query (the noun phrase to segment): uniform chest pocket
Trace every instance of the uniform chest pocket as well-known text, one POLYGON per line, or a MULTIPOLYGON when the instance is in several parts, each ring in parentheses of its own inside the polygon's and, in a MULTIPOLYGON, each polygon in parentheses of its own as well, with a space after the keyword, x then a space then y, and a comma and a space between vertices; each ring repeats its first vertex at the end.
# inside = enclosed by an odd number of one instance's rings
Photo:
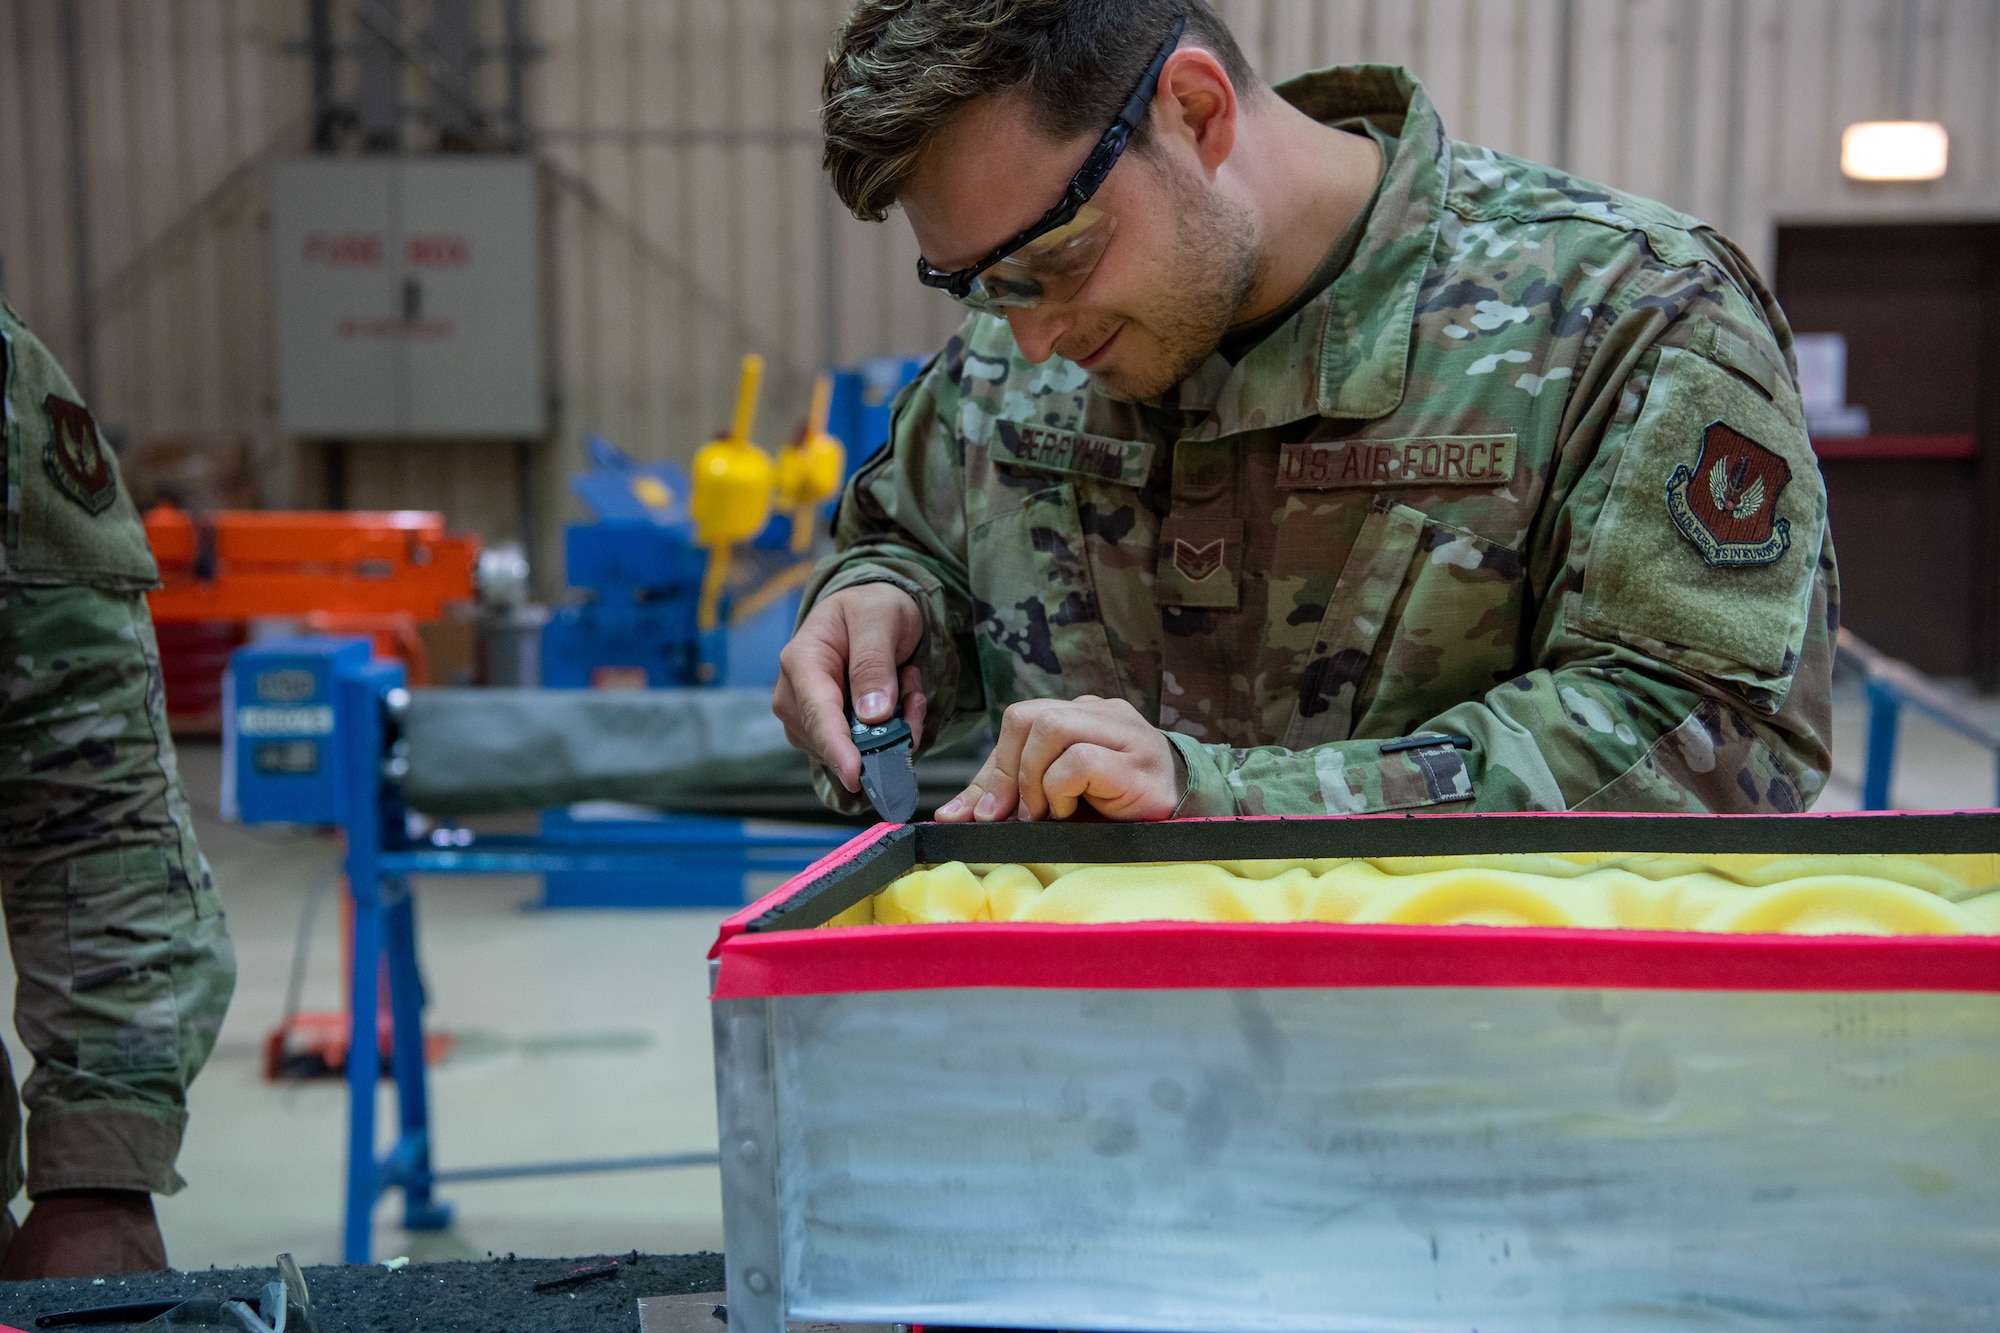
POLYGON ((990 708, 1030 698, 1074 698, 1089 694, 1114 697, 1121 693, 1090 568, 1073 488, 1063 483, 1028 495, 1018 508, 974 527, 968 537, 968 579, 974 600, 975 630, 981 674, 990 708))
POLYGON ((1517 672, 1524 606, 1521 556, 1516 551, 1398 504, 1370 513, 1330 597, 1300 683, 1299 701, 1285 743, 1294 750, 1357 736, 1395 736, 1456 703, 1478 698, 1517 672))

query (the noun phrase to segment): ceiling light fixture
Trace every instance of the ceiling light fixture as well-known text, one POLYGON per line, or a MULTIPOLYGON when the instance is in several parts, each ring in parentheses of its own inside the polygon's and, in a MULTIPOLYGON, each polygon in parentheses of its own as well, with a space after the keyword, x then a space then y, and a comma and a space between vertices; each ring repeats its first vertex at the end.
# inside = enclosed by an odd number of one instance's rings
POLYGON ((1922 181, 1939 179, 1946 173, 1948 136, 1943 125, 1931 121, 1867 121, 1849 125, 1842 135, 1841 170, 1847 178, 1865 181, 1922 181))

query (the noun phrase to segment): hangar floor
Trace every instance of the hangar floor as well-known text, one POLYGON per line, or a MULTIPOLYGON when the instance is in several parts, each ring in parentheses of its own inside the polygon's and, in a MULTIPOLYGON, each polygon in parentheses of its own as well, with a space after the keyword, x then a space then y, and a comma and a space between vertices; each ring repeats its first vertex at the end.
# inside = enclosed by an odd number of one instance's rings
MULTIPOLYGON (((434 1071, 436 1158, 440 1167, 712 1149, 715 1136, 703 959, 721 911, 552 913, 519 910, 536 892, 529 879, 428 880, 419 886, 422 938, 435 1027, 456 1037, 454 1051, 434 1071)), ((223 887, 239 958, 238 993, 217 1051, 193 1092, 192 1119, 180 1165, 190 1187, 159 1205, 170 1254, 179 1267, 267 1263, 283 1249, 307 1263, 335 1262, 343 1167, 344 1088, 335 1082, 274 1085, 260 1079, 260 1042, 282 1013, 302 901, 313 885, 331 883, 336 852, 328 839, 224 825, 214 817, 220 755, 212 745, 189 745, 183 760, 205 847, 223 887)), ((399 1229, 393 1204, 377 1211, 376 1256, 435 1258, 719 1250, 722 1236, 715 1170, 702 1168, 454 1186, 457 1221, 450 1232, 411 1236, 399 1229)), ((1993 801, 1993 763, 1986 753, 1912 717, 1905 724, 1897 798, 1906 809, 1986 805, 1993 801)), ((1836 778, 1818 809, 1857 808, 1864 718, 1859 692, 1849 690, 1838 703, 1836 778)), ((303 995, 307 1010, 338 1005, 340 960, 336 900, 326 894, 303 995)), ((1968 698, 1970 707, 2000 720, 2000 701, 1968 698)), ((10 1027, 4 1034, 17 1071, 25 1059, 10 1027)), ((0 959, 0 986, 12 986, 0 959)))

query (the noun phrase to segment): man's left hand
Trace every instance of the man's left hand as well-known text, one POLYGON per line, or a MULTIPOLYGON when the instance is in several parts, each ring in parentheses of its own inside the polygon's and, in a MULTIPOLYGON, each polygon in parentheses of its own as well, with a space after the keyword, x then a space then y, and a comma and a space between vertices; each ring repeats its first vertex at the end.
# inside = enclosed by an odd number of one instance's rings
POLYGON ((1179 769, 1172 743, 1125 700, 1085 696, 1072 700, 1034 700, 1017 703, 1005 710, 996 746, 970 786, 935 813, 944 822, 1059 819, 1071 817, 1082 799, 1107 818, 1126 822, 1170 819, 1181 797, 1179 769))

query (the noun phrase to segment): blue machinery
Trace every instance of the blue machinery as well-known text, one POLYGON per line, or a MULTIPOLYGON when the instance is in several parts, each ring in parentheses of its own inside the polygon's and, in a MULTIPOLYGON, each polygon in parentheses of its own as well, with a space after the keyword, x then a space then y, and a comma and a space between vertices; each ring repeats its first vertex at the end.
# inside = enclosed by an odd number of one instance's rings
POLYGON ((1838 655, 1862 672, 1868 704, 1868 723, 1861 807, 1870 810, 1892 810, 1891 791, 1901 712, 1907 706, 1962 738, 1994 752, 1996 763, 1996 806, 2000 806, 2000 733, 1970 713, 1922 673, 1870 646, 1843 628, 1839 632, 1838 655))
POLYGON ((538 835, 477 835, 456 827, 415 835, 395 783, 404 763, 397 717, 408 702, 402 665, 372 658, 366 638, 305 638, 269 641, 237 652, 227 680, 225 802, 246 823, 339 825, 345 834, 344 871, 353 911, 346 1080, 349 1100, 349 1134, 343 1241, 345 1262, 369 1262, 373 1206, 391 1188, 403 1191, 405 1228, 436 1231, 449 1225, 452 1210, 434 1194, 440 1184, 559 1174, 711 1164, 714 1152, 521 1164, 441 1171, 433 1163, 422 1023, 424 1000, 410 876, 419 874, 587 876, 622 881, 702 878, 738 883, 746 870, 799 870, 844 840, 849 830, 836 826, 749 835, 737 820, 673 815, 636 837, 632 823, 607 824, 602 841, 593 841, 589 823, 572 820, 538 835), (386 1151, 380 1150, 375 1091, 383 1070, 379 1040, 384 977, 397 1116, 386 1151))
MULTIPOLYGON (((635 459, 608 441, 593 435, 584 442, 589 471, 571 477, 571 490, 592 510, 596 521, 565 528, 566 579, 580 600, 559 608, 541 633, 541 684, 557 688, 604 686, 667 688, 700 684, 763 685, 775 684, 776 655, 789 636, 807 566, 806 547, 793 541, 795 514, 779 512, 745 544, 735 594, 729 597, 724 623, 704 632, 697 621, 697 601, 710 557, 700 544, 690 501, 694 493, 688 474, 673 463, 635 459)), ((920 360, 878 357, 855 369, 832 372, 826 427, 833 437, 862 446, 846 450, 848 475, 865 460, 866 447, 888 439, 891 399, 922 369, 920 360)))

